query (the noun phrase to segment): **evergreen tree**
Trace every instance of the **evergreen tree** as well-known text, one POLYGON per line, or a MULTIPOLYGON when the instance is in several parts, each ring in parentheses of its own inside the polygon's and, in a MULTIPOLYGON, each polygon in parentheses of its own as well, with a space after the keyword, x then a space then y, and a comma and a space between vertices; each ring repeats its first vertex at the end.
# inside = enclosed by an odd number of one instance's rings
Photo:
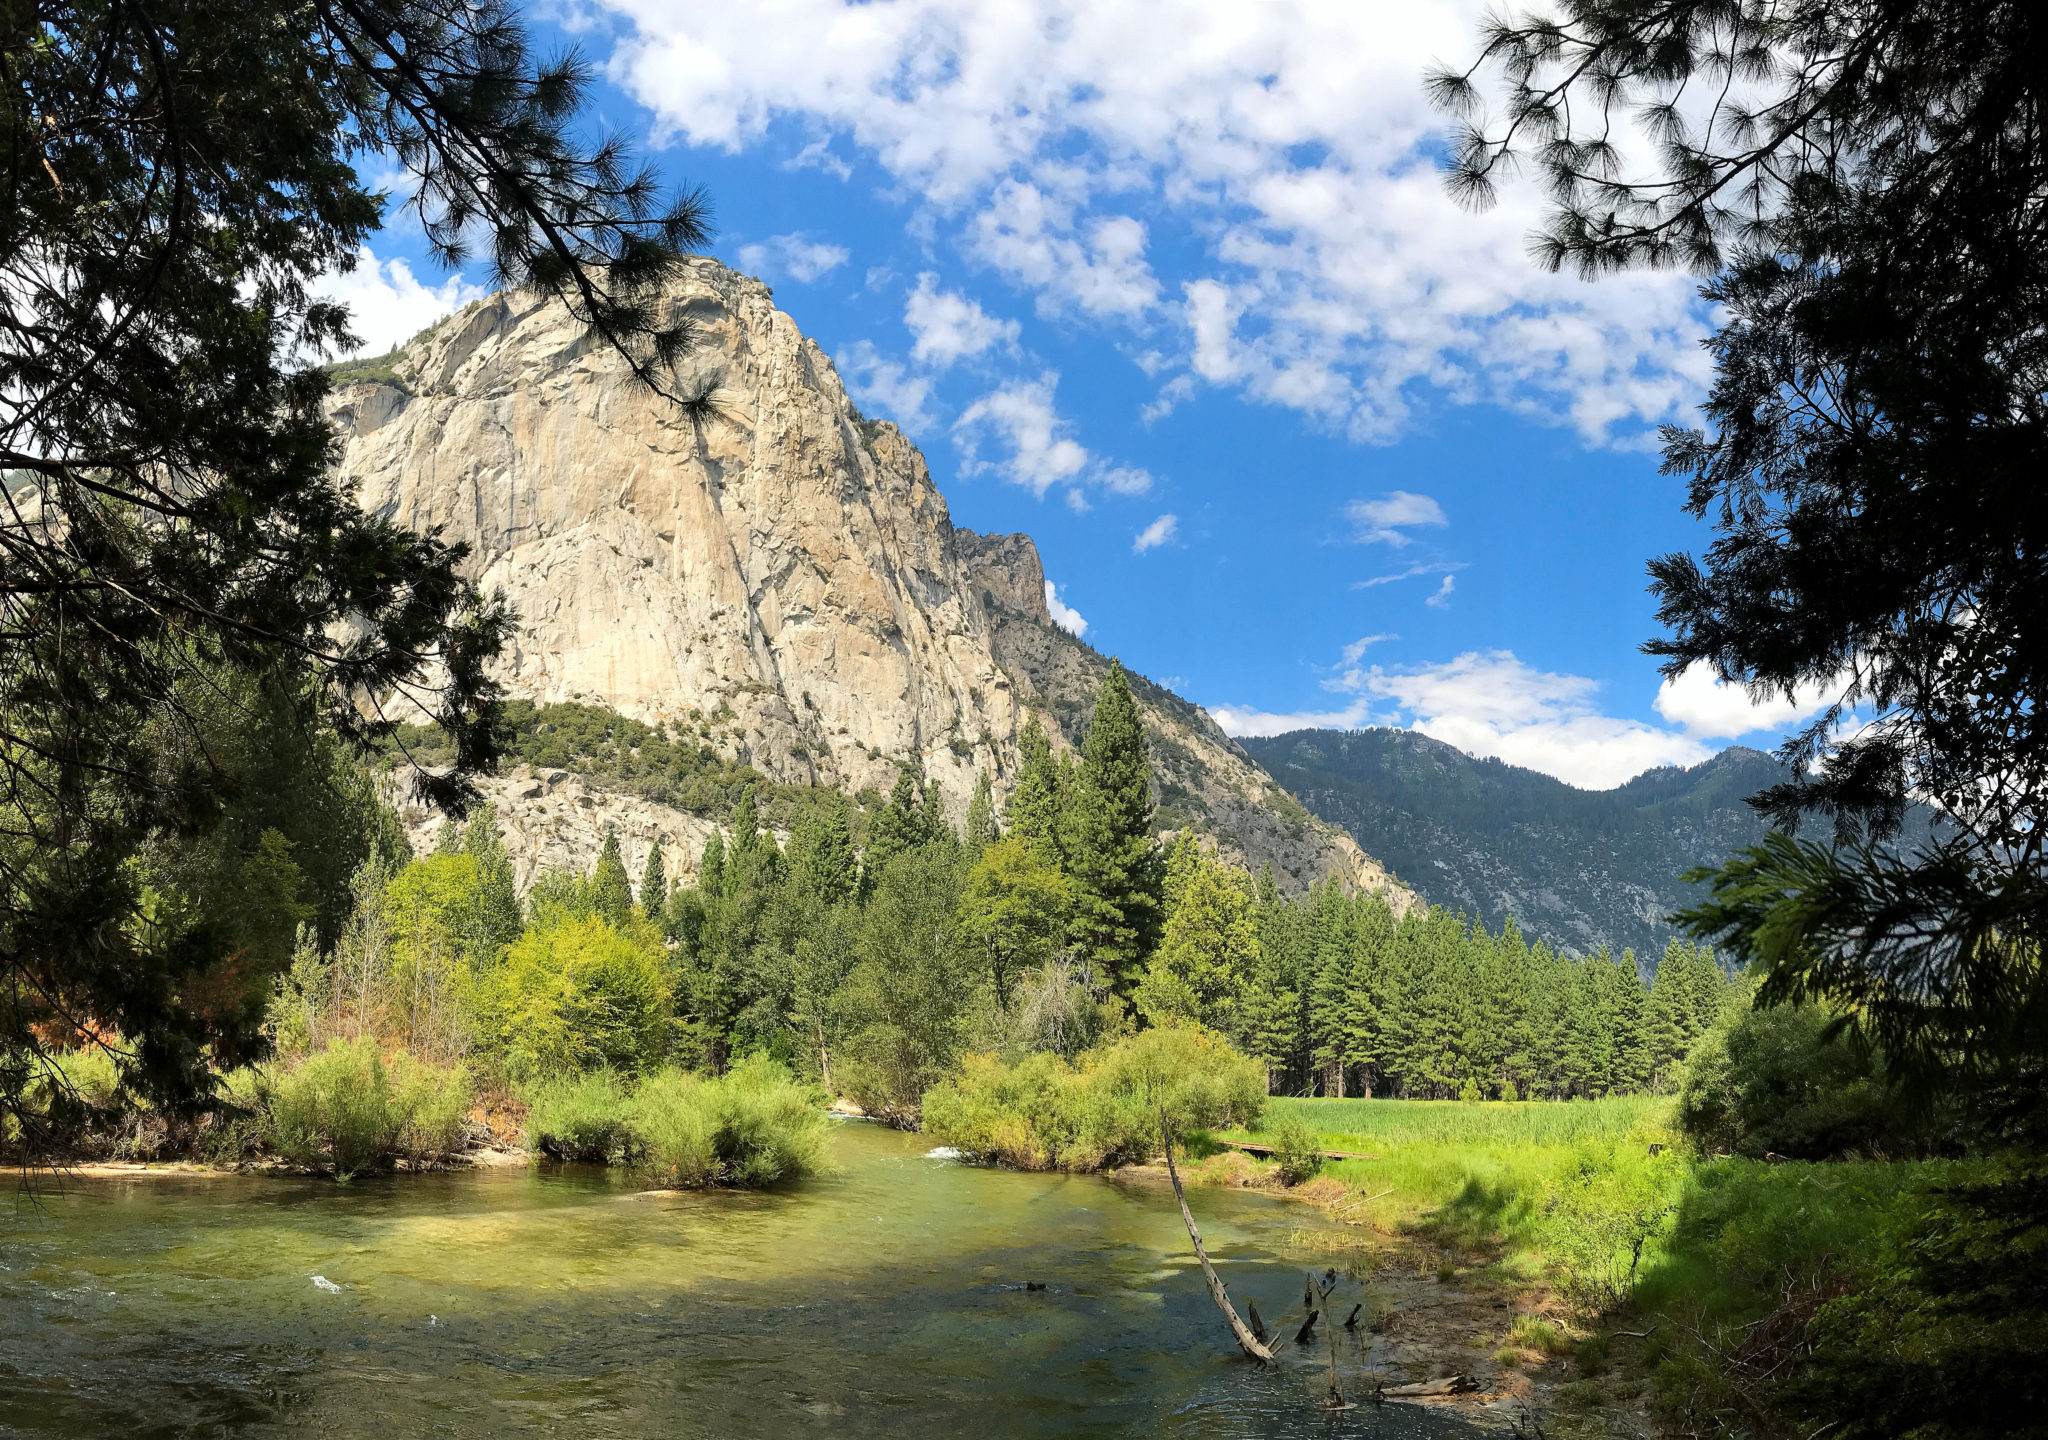
POLYGON ((698 888, 707 902, 715 902, 724 892, 726 861, 725 847, 721 831, 714 827, 706 841, 699 864, 698 888))
POLYGON ((665 911, 668 895, 668 888, 661 844, 657 838, 650 846, 641 884, 640 901, 642 913, 650 919, 658 919, 665 911))
POLYGON ((806 815, 794 829, 786 858, 791 881, 798 889, 825 904, 839 904, 855 899, 859 888, 858 863, 852 842, 850 817, 844 795, 838 795, 827 809, 806 815))
POLYGON ((1650 1087, 1653 1049, 1647 1014, 1648 1005, 1633 951, 1625 949, 1616 966, 1611 984, 1614 997, 1614 1056, 1609 1088, 1610 1093, 1639 1093, 1650 1087))
POLYGON ((1534 971, 1530 949, 1512 915, 1504 923, 1493 962, 1489 1012, 1501 1027, 1499 1058, 1502 1099, 1513 1099, 1532 1094, 1537 1075, 1537 1014, 1534 971))
POLYGON ((630 886, 615 830, 608 827, 591 880, 591 901, 594 911, 615 928, 624 929, 630 921, 634 909, 630 886))
POLYGON ((1113 661, 1098 694, 1095 712, 1084 743, 1082 764, 1066 810, 1070 874, 1076 883, 1076 914, 1072 933, 1077 946, 1120 995, 1129 997, 1155 944, 1160 926, 1161 865, 1152 829, 1149 756, 1137 707, 1121 664, 1113 661))
POLYGON ((511 862, 498 830, 495 807, 487 804, 474 813, 464 828, 462 851, 478 862, 478 889, 474 912, 474 930, 468 942, 469 952, 481 962, 497 955, 517 940, 524 924, 511 862))
POLYGON ((1016 781, 1006 802, 1005 815, 1009 831, 1054 863, 1063 863, 1062 833, 1065 798, 1062 792, 1062 772, 1054 758, 1050 743, 1035 711, 1028 718, 1019 738, 1020 766, 1016 781))
POLYGON ((1193 1019, 1229 1034, 1241 1029, 1240 1009, 1245 982, 1258 965, 1257 934, 1249 877, 1187 841, 1177 846, 1168 870, 1181 872, 1168 891, 1171 898, 1161 942, 1134 997, 1139 1011, 1157 1024, 1171 1016, 1193 1019))
POLYGON ((1692 1008, 1689 949, 1676 939, 1669 942, 1654 974, 1644 1018, 1644 1031, 1649 1057, 1649 1086, 1660 1093, 1674 1086, 1677 1072, 1696 1035, 1691 1028, 1692 1008))
POLYGON ((959 838, 946 816, 943 793, 936 781, 927 781, 923 789, 922 819, 926 843, 943 842, 949 844, 957 844, 959 838))
POLYGON ((991 844, 1002 838, 1001 829, 997 822, 992 797, 992 784, 989 772, 985 769, 978 773, 976 784, 968 807, 964 840, 971 857, 977 857, 991 844))
POLYGON ((900 770, 887 803, 871 820, 863 862, 870 889, 878 880, 895 857, 924 846, 932 837, 920 786, 910 770, 900 770))

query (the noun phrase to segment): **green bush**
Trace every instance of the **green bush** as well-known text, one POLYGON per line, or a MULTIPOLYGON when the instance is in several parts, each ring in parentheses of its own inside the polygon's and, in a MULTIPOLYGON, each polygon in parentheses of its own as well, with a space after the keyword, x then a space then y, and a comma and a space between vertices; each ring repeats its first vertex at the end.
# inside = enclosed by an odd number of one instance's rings
POLYGON ((630 1073, 653 1067, 663 1056, 668 1035, 668 993, 658 938, 624 933, 596 915, 544 912, 541 920, 518 939, 482 988, 481 1008, 487 1042, 514 1075, 532 1077, 571 1075, 602 1067, 630 1073))
POLYGON ((1264 1131, 1283 1182, 1290 1186, 1297 1185, 1311 1178, 1319 1172, 1325 1159, 1321 1138, 1305 1121, 1294 1115, 1286 1115, 1264 1131))
POLYGON ((936 1086, 923 1097, 925 1130, 947 1143, 1018 1168, 1086 1171, 1148 1159, 1159 1152, 1161 1106, 1175 1131, 1256 1125, 1264 1113, 1266 1080, 1263 1068, 1208 1032, 1187 1026, 1153 1029, 1083 1054, 1073 1066, 1051 1054, 1034 1054, 1011 1066, 989 1056, 971 1057, 956 1078, 936 1086))
POLYGON ((662 1183, 683 1188, 722 1186, 757 1188, 815 1173, 822 1164, 828 1121, 821 1107, 822 1093, 793 1081, 786 1067, 764 1057, 749 1057, 720 1077, 702 1080, 670 1069, 649 1077, 632 1099, 631 1124, 642 1146, 642 1160, 662 1183))
POLYGON ((578 1077, 541 1082, 527 1091, 527 1136, 529 1147, 556 1160, 619 1164, 632 1157, 639 1146, 628 1117, 632 1091, 616 1071, 598 1070, 578 1077))
POLYGON ((283 1159, 345 1179, 368 1170, 387 1168, 401 1158, 420 1163, 457 1149, 470 1103, 470 1080, 461 1068, 435 1066, 400 1053, 387 1064, 373 1039, 363 1037, 351 1042, 335 1042, 293 1068, 263 1078, 254 1095, 262 1116, 261 1134, 265 1143, 283 1159))
POLYGON ((1678 1123, 1690 1139, 1707 1153, 1734 1153, 1757 1159, 1772 1153, 1791 1159, 1822 1160, 1858 1155, 1901 1157, 1925 1153, 1929 1136, 1924 1122, 1911 1115, 1897 1096, 1879 1080, 1873 1056, 1827 1034, 1830 1018, 1815 1005, 1745 1011, 1701 1038, 1686 1068, 1678 1103, 1678 1123))
POLYGON ((645 1167, 658 1183, 683 1188, 728 1187, 757 1188, 814 1173, 821 1168, 828 1124, 819 1090, 794 1081, 784 1066, 758 1055, 741 1060, 724 1077, 698 1078, 673 1069, 657 1071, 633 1086, 613 1072, 597 1072, 575 1079, 541 1084, 529 1092, 528 1144, 553 1158, 645 1167))

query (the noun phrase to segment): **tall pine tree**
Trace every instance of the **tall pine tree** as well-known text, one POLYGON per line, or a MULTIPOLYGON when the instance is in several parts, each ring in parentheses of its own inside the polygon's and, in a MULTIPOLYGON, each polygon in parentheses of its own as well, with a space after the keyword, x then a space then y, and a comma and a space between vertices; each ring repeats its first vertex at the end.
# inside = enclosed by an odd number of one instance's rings
POLYGON ((641 884, 640 901, 641 912, 650 919, 658 919, 663 913, 666 906, 668 887, 661 845, 658 838, 650 846, 641 884))
POLYGON ((634 909, 629 880, 622 858, 615 829, 607 828, 598 860, 591 881, 591 903, 597 914, 617 928, 624 929, 630 922, 634 909))
POLYGON ((1150 761, 1141 721, 1124 669, 1114 659, 1100 689, 1074 791, 1066 808, 1069 872, 1076 885, 1076 912, 1072 934, 1078 948, 1121 996, 1129 998, 1156 943, 1161 921, 1161 862, 1152 828, 1153 804, 1149 788, 1150 761))
POLYGON ((1031 713, 1019 737, 1020 765, 1017 779, 1008 798, 1005 813, 1010 832, 1052 863, 1064 863, 1062 771, 1055 761, 1048 737, 1035 712, 1031 713))

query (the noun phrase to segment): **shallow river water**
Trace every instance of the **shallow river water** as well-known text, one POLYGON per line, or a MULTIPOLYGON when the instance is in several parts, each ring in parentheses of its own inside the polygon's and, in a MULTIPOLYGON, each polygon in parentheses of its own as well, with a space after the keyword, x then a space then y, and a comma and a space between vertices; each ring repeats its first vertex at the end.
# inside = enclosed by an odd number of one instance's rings
MULTIPOLYGON (((1168 1190, 1090 1178, 1008 1173, 928 1157, 929 1142, 863 1124, 839 1123, 831 1143, 835 1173, 774 1194, 645 1195, 604 1172, 481 1171, 360 1181, 348 1186, 262 1177, 87 1179, 0 1208, 0 1434, 46 1436, 574 1437, 1068 1435, 1423 1437, 1473 1434, 1454 1415, 1389 1404, 1326 1417, 1319 1408, 1327 1373, 1300 1363, 1266 1373, 1239 1360, 1200 1279, 1168 1190)), ((1190 1202, 1233 1295, 1276 1317, 1298 1302, 1308 1256, 1289 1235, 1320 1222, 1307 1207, 1244 1193, 1193 1190, 1190 1202)), ((1340 1357, 1348 1381, 1361 1359, 1350 1343, 1340 1357)))

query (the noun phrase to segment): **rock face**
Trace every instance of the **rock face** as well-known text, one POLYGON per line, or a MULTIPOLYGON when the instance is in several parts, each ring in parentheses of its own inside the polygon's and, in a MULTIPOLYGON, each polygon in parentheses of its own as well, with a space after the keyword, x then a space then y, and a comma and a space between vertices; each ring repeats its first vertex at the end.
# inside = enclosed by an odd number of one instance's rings
MULTIPOLYGON (((369 510, 470 545, 474 573, 511 602, 520 622, 499 676, 513 696, 598 703, 644 720, 713 720, 732 754, 782 782, 886 789, 906 765, 939 783, 957 821, 983 768, 1005 793, 1027 707, 1040 705, 1064 739, 1076 737, 1105 661, 1051 625, 1037 550, 1028 538, 956 531, 919 451, 890 423, 869 421, 851 404, 830 359, 773 305, 768 288, 709 260, 693 261, 668 300, 703 336, 679 379, 679 393, 710 393, 712 414, 697 419, 636 383, 623 360, 550 300, 502 294, 473 304, 410 342, 379 378, 340 381, 331 410, 343 443, 342 466, 369 510)), ((1270 860, 1291 889, 1334 871, 1354 883, 1391 884, 1341 833, 1306 815, 1193 706, 1149 685, 1142 696, 1163 769, 1163 817, 1193 824, 1254 865, 1270 860)), ((531 789, 533 777, 487 785, 523 864, 587 864, 598 843, 565 811, 542 825, 569 781, 531 789)), ((632 799, 671 818, 637 817, 646 842, 708 823, 632 799)))

